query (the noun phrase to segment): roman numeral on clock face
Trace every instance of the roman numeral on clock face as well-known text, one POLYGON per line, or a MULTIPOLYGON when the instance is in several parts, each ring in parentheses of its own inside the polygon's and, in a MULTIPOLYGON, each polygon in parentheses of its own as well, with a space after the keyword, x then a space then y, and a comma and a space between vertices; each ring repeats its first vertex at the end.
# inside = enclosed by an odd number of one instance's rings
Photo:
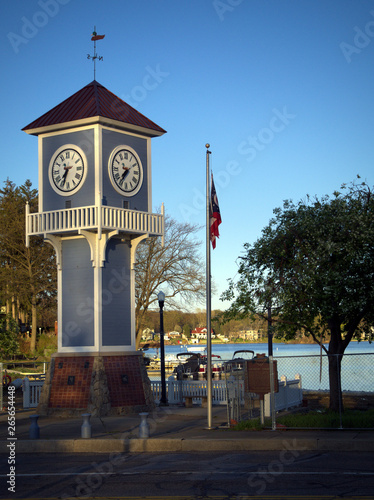
POLYGON ((142 169, 139 158, 136 153, 125 148, 121 149, 118 147, 113 152, 110 158, 108 168, 109 166, 109 174, 113 185, 119 193, 131 196, 135 195, 140 189, 142 181, 142 169))
POLYGON ((58 192, 67 193, 74 192, 81 186, 84 179, 84 163, 82 155, 76 150, 68 146, 64 149, 57 150, 57 155, 54 160, 51 161, 50 168, 50 179, 53 189, 58 192))

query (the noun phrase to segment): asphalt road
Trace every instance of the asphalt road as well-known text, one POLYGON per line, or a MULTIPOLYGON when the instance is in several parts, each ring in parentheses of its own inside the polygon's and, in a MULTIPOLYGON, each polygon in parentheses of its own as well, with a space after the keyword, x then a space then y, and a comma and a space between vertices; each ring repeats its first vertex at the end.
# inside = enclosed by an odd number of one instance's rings
POLYGON ((245 500, 249 498, 305 499, 324 498, 331 500, 336 497, 355 498, 359 497, 374 499, 374 453, 360 452, 304 452, 293 450, 291 443, 289 448, 279 452, 175 453, 93 455, 79 454, 69 455, 41 454, 17 455, 15 462, 15 492, 8 491, 9 467, 5 455, 1 455, 0 473, 2 485, 0 491, 0 499, 18 499, 23 498, 36 499, 73 498, 82 497, 99 499, 112 498, 169 498, 175 500, 179 497, 245 500))

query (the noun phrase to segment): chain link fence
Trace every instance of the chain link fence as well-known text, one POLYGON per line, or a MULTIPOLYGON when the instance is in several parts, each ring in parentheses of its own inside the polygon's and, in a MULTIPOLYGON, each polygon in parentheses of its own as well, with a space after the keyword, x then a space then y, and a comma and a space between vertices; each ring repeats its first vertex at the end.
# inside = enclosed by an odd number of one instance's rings
MULTIPOLYGON (((278 364, 278 374, 284 375, 288 378, 293 378, 296 373, 301 374, 303 390, 312 391, 324 391, 329 390, 328 356, 324 353, 323 355, 287 356, 274 357, 278 364)), ((341 363, 341 388, 343 391, 366 392, 374 392, 374 353, 368 354, 344 354, 341 363)))
POLYGON ((279 377, 284 376, 289 380, 300 377, 303 397, 301 406, 277 412, 272 412, 273 424, 275 419, 277 428, 335 428, 342 429, 347 428, 352 429, 367 428, 374 429, 374 353, 365 353, 361 354, 344 354, 341 363, 340 386, 342 393, 342 405, 337 413, 329 411, 330 397, 329 374, 329 363, 327 354, 302 356, 284 356, 274 357, 277 363, 279 377))
MULTIPOLYGON (((241 396, 242 403, 240 421, 259 421, 259 425, 268 428, 281 429, 285 428, 292 429, 300 428, 319 429, 374 429, 374 353, 350 354, 345 354, 341 361, 341 377, 340 382, 342 393, 342 406, 338 413, 329 412, 330 396, 328 355, 324 354, 318 355, 275 356, 279 386, 279 391, 273 395, 269 394, 265 395, 263 404, 259 395, 251 394, 251 398, 241 396), (250 406, 245 406, 244 401, 250 401, 250 406)), ((154 363, 153 370, 149 372, 151 381, 156 382, 160 377, 159 367, 154 363)), ((220 402, 215 398, 213 404, 226 404, 225 400, 220 402)), ((170 376, 173 368, 169 367, 166 379, 170 376)), ((216 384, 223 383, 223 374, 216 384)), ((213 380, 217 380, 216 373, 213 380)), ((245 376, 243 371, 243 381, 245 376)))

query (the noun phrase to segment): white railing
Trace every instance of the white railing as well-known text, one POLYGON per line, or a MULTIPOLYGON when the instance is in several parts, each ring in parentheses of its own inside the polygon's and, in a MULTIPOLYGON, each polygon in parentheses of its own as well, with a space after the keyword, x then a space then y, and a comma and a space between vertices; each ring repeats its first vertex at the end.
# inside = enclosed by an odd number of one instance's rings
MULTIPOLYGON (((192 398, 195 403, 202 404, 202 399, 207 397, 207 380, 198 381, 188 380, 189 381, 168 380, 166 383, 167 396, 169 404, 176 404, 183 403, 186 398, 192 398)), ((279 383, 279 392, 275 394, 275 411, 286 409, 300 405, 302 402, 302 394, 301 379, 300 375, 296 375, 294 380, 288 380, 283 375, 279 383)), ((227 396, 229 396, 229 400, 233 398, 235 393, 235 397, 239 399, 241 404, 244 404, 244 381, 240 380, 231 381, 221 380, 212 380, 212 397, 214 405, 227 405, 227 396)), ((23 408, 34 408, 38 406, 41 392, 44 381, 42 380, 31 381, 26 377, 23 381, 23 408)), ((151 381, 151 385, 155 403, 158 404, 161 397, 161 381, 151 381)), ((270 394, 265 394, 265 416, 270 416, 270 394)))
MULTIPOLYGON (((289 380, 284 376, 278 381, 279 391, 275 395, 275 411, 283 410, 298 406, 302 404, 303 396, 302 391, 301 376, 298 374, 295 375, 295 380, 289 380)), ((267 417, 271 415, 271 403, 270 394, 265 394, 265 416, 267 417)))
POLYGON ((145 212, 135 211, 110 207, 102 207, 102 227, 108 229, 115 229, 120 228, 132 232, 151 233, 149 234, 162 235, 163 233, 162 229, 163 217, 159 214, 152 214, 145 212))
POLYGON ((35 408, 39 405, 40 396, 44 382, 44 380, 36 380, 30 381, 27 376, 22 381, 23 399, 23 409, 31 408, 35 408))
POLYGON ((154 214, 133 210, 122 209, 113 207, 102 206, 100 213, 98 207, 94 206, 89 206, 38 213, 30 213, 26 212, 26 232, 27 236, 40 235, 46 233, 57 233, 77 231, 78 229, 89 230, 99 229, 108 230, 118 229, 122 232, 138 233, 142 234, 163 235, 163 214, 154 214))
MULTIPOLYGON (((200 404, 203 397, 207 397, 207 380, 197 380, 199 381, 189 380, 168 380, 166 383, 167 396, 169 404, 176 404, 184 402, 186 397, 192 398, 196 403, 200 404)), ((227 403, 227 385, 225 380, 212 380, 212 394, 213 404, 219 405, 227 403)), ((155 402, 156 403, 160 402, 161 392, 161 381, 151 381, 152 390, 155 402)), ((241 400, 244 400, 244 382, 240 381, 241 400)))
MULTIPOLYGON (((186 381, 168 380, 166 384, 168 403, 173 404, 183 403, 186 397, 192 397, 195 403, 200 404, 203 397, 207 396, 207 380, 197 381, 186 381)), ((275 411, 278 411, 301 405, 303 399, 302 392, 301 379, 300 375, 296 375, 294 380, 288 380, 283 375, 279 383, 279 392, 275 394, 275 411)), ((231 399, 234 397, 240 398, 240 404, 244 404, 244 381, 234 381, 216 380, 212 382, 212 394, 213 404, 218 405, 227 405, 227 396, 231 399)), ((152 388, 154 399, 157 404, 160 400, 161 392, 161 381, 151 381, 152 388)), ((270 394, 265 394, 265 416, 270 416, 270 394)))

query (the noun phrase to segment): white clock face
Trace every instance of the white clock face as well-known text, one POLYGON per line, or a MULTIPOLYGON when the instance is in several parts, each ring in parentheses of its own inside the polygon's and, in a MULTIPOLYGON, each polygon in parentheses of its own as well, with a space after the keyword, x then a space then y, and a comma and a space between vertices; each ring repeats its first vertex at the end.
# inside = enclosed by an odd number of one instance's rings
POLYGON ((49 168, 49 178, 52 188, 58 193, 65 196, 71 195, 78 191, 82 186, 84 182, 86 174, 86 163, 85 156, 82 150, 76 146, 70 145, 66 145, 59 148, 52 157, 49 168))
POLYGON ((128 146, 119 146, 113 151, 109 160, 109 175, 112 183, 117 192, 126 196, 134 196, 141 188, 143 180, 143 171, 141 162, 136 152, 128 146))

